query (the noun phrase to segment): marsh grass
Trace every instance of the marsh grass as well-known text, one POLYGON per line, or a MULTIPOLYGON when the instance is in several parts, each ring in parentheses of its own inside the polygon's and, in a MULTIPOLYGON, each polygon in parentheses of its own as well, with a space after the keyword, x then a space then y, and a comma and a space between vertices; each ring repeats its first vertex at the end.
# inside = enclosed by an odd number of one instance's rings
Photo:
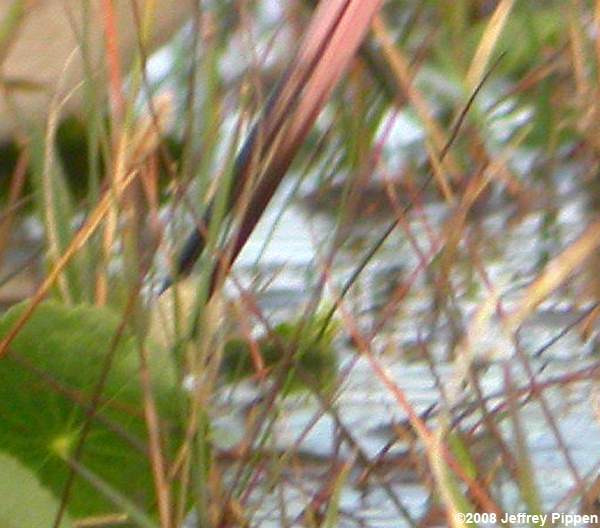
MULTIPOLYGON (((590 463, 582 465, 564 431, 570 390, 588 394, 599 369, 593 346, 598 297, 597 138, 599 48, 593 39, 600 12, 584 2, 424 2, 420 4, 330 1, 315 10, 313 2, 284 4, 275 19, 266 19, 263 3, 211 2, 190 11, 190 24, 172 47, 168 97, 158 95, 145 67, 148 52, 139 52, 127 77, 114 46, 107 45, 106 84, 89 74, 80 88, 86 93, 85 139, 79 147, 87 158, 84 191, 76 196, 69 184, 69 169, 57 146, 64 94, 53 101, 47 122, 19 146, 18 162, 13 166, 0 227, 0 256, 11 250, 10 232, 30 213, 43 223, 44 278, 0 343, 1 357, 48 296, 71 307, 83 303, 111 307, 122 321, 95 384, 83 391, 86 413, 73 448, 64 458, 71 474, 57 496, 59 527, 82 478, 115 506, 109 511, 79 515, 75 526, 113 526, 124 512, 132 526, 181 527, 192 510, 199 526, 266 526, 265 517, 277 526, 376 526, 382 517, 398 526, 463 526, 458 513, 596 511, 598 460, 593 449, 598 427, 590 419, 590 463), (283 179, 301 177, 273 223, 273 233, 308 184, 338 191, 327 204, 330 232, 320 237, 303 302, 292 318, 282 323, 261 307, 260 296, 279 278, 262 256, 256 260, 250 281, 234 263, 283 179), (132 414, 144 417, 145 436, 122 429, 122 435, 143 450, 155 488, 149 505, 139 501, 134 482, 128 491, 90 471, 81 461, 90 430, 111 403, 102 399, 121 334, 134 338, 141 401, 132 414), (392 402, 381 419, 385 440, 375 451, 345 409, 357 372, 367 372, 372 397, 384 396, 392 402), (173 369, 177 411, 167 416, 159 403, 152 365, 166 354, 173 369), (567 303, 574 316, 531 344, 532 319, 553 303, 567 303), (553 445, 553 461, 567 485, 550 497, 536 453, 540 436, 553 445), (564 174, 573 179, 568 189, 587 202, 578 224, 565 222, 564 174), (324 364, 305 360, 321 350, 338 355, 325 383, 314 383, 309 368, 324 364), (373 309, 374 270, 402 266, 401 280, 390 282, 373 309), (416 361, 431 404, 424 408, 406 386, 416 361), (331 424, 324 454, 309 452, 306 441, 326 419, 331 424), (169 275, 173 284, 160 300, 143 292, 169 275), (310 418, 299 425, 293 421, 293 403, 309 401, 310 418), (419 130, 416 140, 398 141, 401 118, 419 130), (361 209, 366 191, 377 197, 372 224, 361 209), (236 443, 227 442, 235 434, 220 425, 226 413, 238 417, 236 443), (251 387, 255 396, 249 404, 236 404, 235 394, 251 387), (295 373, 303 377, 304 395, 289 392, 295 373), (535 218, 535 242, 519 234, 535 218), (406 500, 406 482, 419 489, 419 500, 406 500), (354 238, 360 226, 368 226, 367 237, 356 247, 354 238), (525 257, 508 253, 516 238, 525 257), (275 87, 269 75, 284 71, 275 87), (443 215, 432 213, 431 196, 443 215), (501 221, 487 221, 500 210, 501 221)), ((108 44, 119 41, 110 2, 103 3, 108 44)), ((595 416, 591 401, 577 405, 578 416, 595 416)), ((149 26, 142 13, 137 28, 142 44, 149 26)), ((0 55, 11 27, 0 27, 0 55)))

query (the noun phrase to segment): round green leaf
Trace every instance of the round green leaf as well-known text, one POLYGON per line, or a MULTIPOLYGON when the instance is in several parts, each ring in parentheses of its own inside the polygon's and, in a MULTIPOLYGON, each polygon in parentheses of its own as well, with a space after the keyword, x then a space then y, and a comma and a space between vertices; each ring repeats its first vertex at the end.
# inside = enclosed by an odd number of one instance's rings
MULTIPOLYGON (((18 458, 20 462, 35 472, 42 483, 58 497, 62 496, 69 470, 66 460, 72 456, 84 423, 91 398, 101 376, 109 355, 113 351, 111 366, 102 395, 102 402, 93 420, 79 464, 136 505, 140 510, 153 512, 155 501, 151 468, 146 449, 147 435, 143 412, 143 394, 140 388, 138 369, 138 350, 133 338, 125 334, 118 338, 121 319, 108 309, 85 305, 71 307, 50 300, 40 305, 12 343, 9 354, 0 363, 0 449, 18 458)), ((154 376, 153 395, 163 419, 167 438, 175 439, 176 434, 168 427, 176 422, 178 391, 165 356, 152 359, 154 376)), ((77 477, 73 486, 68 508, 73 515, 93 515, 114 513, 117 508, 86 480, 77 477)), ((0 338, 8 333, 26 307, 22 303, 8 312, 0 321, 0 338)))
MULTIPOLYGON (((55 517, 59 507, 59 503, 53 495, 41 485, 34 474, 15 459, 5 454, 0 453, 0 498, 0 528, 46 528, 53 525, 55 517)), ((72 527, 71 521, 67 515, 61 523, 61 528, 68 528, 72 527)))

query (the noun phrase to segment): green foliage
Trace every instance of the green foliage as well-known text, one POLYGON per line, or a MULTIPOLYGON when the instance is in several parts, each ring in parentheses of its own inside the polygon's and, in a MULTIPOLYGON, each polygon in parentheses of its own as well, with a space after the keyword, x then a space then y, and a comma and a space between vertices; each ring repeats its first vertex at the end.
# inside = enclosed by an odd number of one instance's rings
MULTIPOLYGON (((333 341, 337 333, 337 327, 332 325, 320 336, 323 319, 317 316, 310 321, 303 320, 281 323, 274 328, 271 333, 257 342, 264 366, 272 373, 278 376, 280 368, 287 368, 289 374, 285 388, 288 392, 311 388, 323 389, 335 379, 338 367, 333 341)), ((233 338, 226 343, 221 368, 225 380, 229 383, 238 381, 255 373, 256 369, 252 357, 250 344, 242 338, 233 338)))
POLYGON ((477 466, 473 458, 468 444, 464 439, 459 431, 449 433, 447 439, 447 443, 458 464, 468 477, 474 479, 477 477, 477 466))
POLYGON ((90 182, 88 176, 91 175, 88 157, 88 138, 87 125, 80 120, 74 117, 69 117, 62 122, 57 131, 56 136, 56 143, 57 151, 64 167, 69 188, 73 196, 77 200, 82 200, 87 196, 90 182))
MULTIPOLYGON (((499 53, 506 52, 506 56, 499 68, 514 78, 524 75, 540 62, 543 57, 544 49, 558 46, 566 36, 564 20, 562 16, 563 6, 548 6, 543 9, 530 8, 526 3, 517 3, 517 6, 513 9, 501 34, 496 47, 499 53)), ((441 70, 448 74, 453 72, 461 78, 474 56, 486 28, 490 21, 489 17, 474 16, 467 20, 463 14, 457 15, 454 5, 448 3, 446 18, 440 32, 438 42, 434 49, 435 55, 440 62, 441 70)))
MULTIPOLYGON (((90 180, 90 175, 93 173, 89 158, 88 124, 76 117, 71 116, 63 120, 57 130, 55 139, 57 158, 64 173, 65 183, 71 197, 76 204, 90 198, 90 190, 95 187, 90 180)), ((9 183, 16 168, 20 152, 19 146, 14 142, 2 142, 0 146, 0 203, 5 202, 8 195, 9 183)), ((165 151, 171 160, 178 160, 182 153, 183 147, 181 142, 171 135, 164 139, 165 151)), ((161 164, 159 173, 161 190, 166 191, 172 178, 165 166, 161 164)), ((24 186, 23 195, 28 197, 33 192, 31 178, 31 174, 29 174, 24 186)), ((101 173, 104 173, 104 163, 100 163, 101 173)), ((160 162, 164 161, 161 156, 160 162)))
MULTIPOLYGON (((56 132, 56 144, 58 159, 64 169, 66 185, 70 195, 78 201, 84 199, 87 195, 89 183, 88 181, 89 167, 87 156, 87 134, 85 124, 75 117, 69 117, 62 122, 56 132)), ((0 143, 0 202, 4 202, 7 198, 11 177, 14 173, 21 150, 15 141, 0 143)), ((32 185, 30 168, 22 194, 26 196, 32 195, 34 186, 32 185)), ((44 154, 40 152, 39 157, 41 166, 44 154)))
MULTIPOLYGON (((73 308, 49 300, 40 305, 12 343, 9 355, 0 362, 0 415, 3 425, 0 429, 0 448, 18 459, 22 464, 35 472, 43 485, 60 498, 68 475, 66 459, 71 458, 86 419, 86 409, 104 368, 107 356, 115 346, 114 357, 102 396, 102 402, 91 426, 79 464, 117 493, 125 496, 143 511, 152 511, 155 503, 150 462, 145 448, 146 428, 142 410, 142 396, 137 371, 137 349, 134 339, 126 335, 116 340, 121 322, 119 317, 107 309, 84 305, 73 308)), ((165 425, 174 423, 177 410, 174 376, 167 357, 152 357, 153 394, 165 425)), ((90 515, 110 513, 119 510, 93 486, 78 475, 74 484, 68 508, 72 515, 90 515)), ((9 311, 0 322, 0 336, 6 335, 27 305, 21 304, 9 311)), ((176 436, 171 428, 167 437, 174 440, 176 436)))
MULTIPOLYGON (((42 487, 34 474, 13 458, 4 454, 0 453, 0 497, 0 528, 46 528, 53 525, 54 519, 59 506, 57 499, 46 489, 42 487)), ((73 525, 67 516, 61 524, 61 528, 69 528, 73 525)))

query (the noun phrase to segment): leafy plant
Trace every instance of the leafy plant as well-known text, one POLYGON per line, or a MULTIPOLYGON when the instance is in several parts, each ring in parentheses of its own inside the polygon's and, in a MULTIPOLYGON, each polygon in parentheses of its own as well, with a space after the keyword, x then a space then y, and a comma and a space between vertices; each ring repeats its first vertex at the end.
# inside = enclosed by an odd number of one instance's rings
MULTIPOLYGON (((0 495, 2 499, 0 503, 0 528, 46 528, 52 525, 59 506, 58 499, 46 489, 41 486, 36 475, 25 467, 15 459, 4 453, 0 453, 0 495)), ((73 525, 70 518, 66 515, 59 528, 71 528, 73 525)))
MULTIPOLYGON (((324 322, 322 317, 316 316, 308 320, 302 320, 279 323, 270 333, 257 341, 256 345, 262 361, 269 374, 276 376, 281 373, 281 369, 286 369, 288 375, 284 380, 285 391, 296 391, 308 388, 324 390, 334 379, 338 369, 337 355, 333 343, 338 328, 333 323, 321 336, 321 328, 324 322)), ((232 383, 257 373, 256 358, 253 357, 251 344, 243 338, 234 338, 225 343, 221 370, 227 382, 232 383)))
MULTIPOLYGON (((76 479, 67 508, 72 515, 83 516, 108 513, 120 510, 108 496, 99 493, 97 483, 101 482, 116 494, 121 494, 142 511, 153 511, 155 502, 153 478, 146 446, 147 431, 142 410, 143 395, 138 377, 138 359, 135 339, 126 334, 118 340, 120 319, 108 309, 84 305, 70 307, 54 301, 47 301, 40 305, 12 343, 10 352, 0 365, 0 416, 3 426, 0 430, 0 448, 34 472, 42 483, 59 499, 62 495, 70 471, 74 468, 76 479), (110 356, 115 356, 109 368, 99 407, 93 416, 89 416, 92 397, 110 356), (73 458, 80 435, 87 420, 93 421, 81 456, 78 460, 73 458)), ((167 356, 152 357, 153 392, 166 432, 164 440, 170 442, 176 440, 177 392, 167 356)), ((0 335, 5 336, 28 303, 24 303, 11 309, 0 321, 0 335)))

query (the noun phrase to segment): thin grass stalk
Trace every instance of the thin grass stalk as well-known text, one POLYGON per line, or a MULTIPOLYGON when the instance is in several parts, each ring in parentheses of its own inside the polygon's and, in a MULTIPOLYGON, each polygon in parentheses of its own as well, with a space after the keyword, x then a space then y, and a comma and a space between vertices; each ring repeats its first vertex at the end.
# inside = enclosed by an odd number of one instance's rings
MULTIPOLYGON (((180 173, 183 182, 192 181, 193 167, 194 137, 196 136, 196 96, 199 80, 205 76, 199 73, 198 68, 190 68, 185 84, 186 88, 186 97, 184 105, 185 111, 185 123, 183 129, 183 151, 181 157, 181 164, 180 173)), ((192 11, 192 38, 190 43, 192 64, 200 64, 199 51, 201 31, 203 16, 199 2, 194 2, 194 7, 192 11)), ((217 91, 213 81, 218 74, 217 61, 203 58, 201 65, 207 69, 206 81, 210 83, 206 101, 213 101, 213 94, 217 91)), ((205 104, 202 115, 207 116, 205 130, 209 130, 209 122, 211 125, 210 130, 217 130, 219 121, 214 117, 219 114, 214 105, 205 104)), ((201 41, 208 40, 207 47, 211 59, 213 54, 216 58, 216 47, 210 38, 211 34, 201 41)), ((204 150, 203 154, 208 155, 213 152, 214 147, 204 150)), ((204 171, 199 171, 201 175, 204 171)))
MULTIPOLYGON (((135 129, 134 112, 134 105, 128 103, 123 92, 123 79, 115 8, 109 0, 103 0, 102 6, 110 97, 114 158, 114 163, 111 167, 111 186, 124 177, 129 169, 139 163, 140 149, 145 155, 150 147, 148 142, 139 137, 140 131, 135 129)), ((125 217, 127 222, 123 238, 126 270, 130 270, 131 280, 136 281, 136 274, 145 274, 145 268, 144 249, 141 242, 143 221, 146 211, 143 189, 143 182, 139 181, 133 185, 125 196, 124 207, 125 214, 121 214, 117 205, 111 213, 111 218, 107 225, 104 241, 104 249, 108 261, 117 235, 117 227, 121 217, 125 217)), ((134 100, 139 91, 143 78, 141 71, 146 56, 145 45, 149 36, 154 13, 154 3, 150 2, 145 7, 144 12, 140 14, 137 5, 132 5, 134 17, 137 26, 135 30, 138 37, 139 52, 136 56, 136 64, 133 69, 130 100, 134 100)), ((156 111, 152 108, 152 114, 156 117, 155 130, 149 125, 140 132, 154 136, 161 134, 160 116, 156 116, 156 111)), ((155 138, 151 138, 152 147, 157 142, 155 138)))
POLYGON ((149 367, 149 352, 146 346, 140 342, 139 349, 140 369, 139 367, 140 383, 143 391, 144 413, 148 431, 148 443, 149 459, 153 474, 161 528, 172 528, 173 512, 170 486, 167 477, 166 463, 162 447, 163 445, 158 412, 152 390, 151 377, 149 367))
MULTIPOLYGON (((363 336, 358 329, 356 322, 344 306, 340 304, 339 309, 346 327, 352 336, 354 342, 362 356, 366 358, 374 373, 393 397, 397 404, 406 414, 410 423, 423 443, 428 454, 433 461, 440 452, 444 461, 456 475, 468 485, 472 494, 488 511, 500 514, 501 510, 485 490, 476 482, 465 473, 444 444, 436 440, 434 434, 414 409, 403 390, 399 387, 372 352, 370 344, 363 336)), ((438 485, 444 484, 438 481, 438 485)))
POLYGON ((516 473, 516 463, 515 458, 509 448, 507 441, 504 439, 498 426, 499 422, 493 410, 489 408, 489 403, 486 399, 482 388, 481 377, 475 369, 471 369, 469 381, 472 385, 476 398, 476 404, 480 410, 482 418, 481 423, 485 428, 485 433, 490 435, 494 441, 493 450, 496 446, 499 451, 499 456, 504 466, 511 474, 515 479, 516 473))
MULTIPOLYGON (((535 398, 541 409, 545 420, 554 436, 557 445, 564 458, 567 467, 571 474, 574 481, 578 486, 582 486, 582 479, 576 463, 571 453, 568 448, 563 434, 558 426, 554 417, 547 397, 542 393, 538 393, 533 389, 530 395, 531 399, 535 398)), ((520 337, 517 331, 514 338, 514 347, 517 353, 517 357, 521 364, 533 387, 535 387, 536 379, 536 374, 531 366, 529 358, 520 344, 520 337)))
MULTIPOLYGON (((448 174, 455 175, 459 173, 459 165, 450 152, 441 160, 440 153, 444 151, 444 146, 448 144, 448 140, 440 126, 435 119, 429 104, 419 90, 414 87, 413 76, 408 59, 395 45, 390 36, 383 16, 379 15, 373 21, 373 33, 381 45, 397 84, 397 92, 406 94, 409 103, 413 106, 425 128, 434 149, 429 153, 433 154, 433 159, 439 166, 441 170, 441 175, 444 179, 448 174)), ((440 179, 441 189, 448 189, 449 184, 440 179)))
POLYGON ((468 221, 468 217, 477 200, 505 167, 510 158, 530 133, 530 127, 525 127, 506 146, 503 150, 496 155, 494 159, 490 160, 489 165, 481 168, 477 175, 471 178, 454 212, 444 227, 444 247, 441 254, 440 271, 440 284, 443 291, 447 291, 450 286, 447 278, 451 276, 451 270, 456 258, 463 235, 468 221))
MULTIPOLYGON (((394 220, 390 223, 376 240, 342 287, 332 307, 327 313, 324 318, 323 328, 317 339, 320 339, 332 320, 338 306, 346 296, 358 278, 378 251, 380 250, 384 243, 394 231, 401 220, 412 208, 414 204, 410 203, 402 209, 402 214, 398 214, 394 220)), ((504 56, 502 54, 490 68, 477 87, 467 101, 458 116, 451 130, 450 135, 439 156, 443 160, 456 140, 467 116, 482 88, 504 56)), ((418 190, 422 192, 428 187, 433 177, 430 173, 418 190)))
POLYGON ((489 65, 492 55, 496 47, 497 43, 508 20, 516 0, 502 0, 498 4, 485 29, 481 37, 476 51, 467 73, 465 81, 467 89, 470 93, 477 86, 489 65))
POLYGON ((519 490, 522 498, 530 513, 538 515, 542 513, 541 501, 535 480, 534 470, 531 461, 531 455, 525 437, 525 432, 523 428, 522 419, 519 414, 519 405, 513 390, 513 386, 511 370, 511 365, 507 363, 504 369, 504 384, 506 388, 508 408, 512 423, 514 439, 517 453, 516 454, 518 480, 519 490))
MULTIPOLYGON (((263 174, 242 216, 236 233, 231 239, 220 265, 221 273, 230 268, 253 230, 290 165, 297 151, 351 60, 367 32, 371 20, 382 4, 382 0, 371 0, 360 2, 356 0, 331 0, 319 4, 312 18, 297 55, 273 96, 267 104, 264 116, 254 128, 237 158, 233 178, 234 182, 227 209, 231 209, 238 200, 248 181, 252 179, 251 171, 256 170, 256 161, 263 174)), ((178 263, 177 274, 187 274, 204 249, 204 237, 197 229, 184 246, 178 263)), ((210 208, 204 222, 211 217, 210 208)))
MULTIPOLYGON (((62 84, 67 71, 71 63, 77 56, 73 52, 68 58, 63 68, 56 93, 51 101, 46 129, 43 137, 39 131, 33 131, 31 144, 32 162, 34 173, 34 184, 38 187, 40 215, 44 221, 48 246, 47 252, 50 266, 59 260, 61 254, 71 236, 74 209, 71 196, 68 190, 62 166, 57 158, 54 143, 60 115, 64 107, 80 88, 79 84, 74 87, 66 94, 62 94, 62 84)), ((68 302, 78 299, 85 298, 85 291, 82 283, 83 271, 83 262, 79 259, 73 259, 72 265, 66 268, 64 274, 60 274, 57 279, 58 288, 62 298, 68 302)))
POLYGON ((106 56, 108 64, 109 84, 109 90, 113 121, 115 125, 124 117, 126 105, 122 90, 123 80, 118 41, 118 33, 116 19, 113 2, 110 0, 102 0, 103 27, 105 38, 106 56))
MULTIPOLYGON (((211 173, 214 168, 217 151, 221 138, 221 131, 220 124, 223 119, 224 109, 223 96, 221 90, 221 78, 219 70, 219 62, 222 52, 216 29, 211 27, 211 22, 209 14, 202 14, 203 18, 195 23, 208 26, 208 28, 200 27, 196 28, 196 33, 203 32, 201 41, 203 49, 201 61, 198 68, 193 67, 190 73, 189 86, 190 94, 186 107, 187 118, 186 122, 184 150, 180 174, 184 183, 194 179, 197 189, 193 196, 194 200, 205 200, 211 185, 211 173), (202 79, 205 92, 199 114, 195 111, 197 90, 198 76, 202 79), (195 149, 202 153, 199 162, 192 153, 195 149), (202 115, 201 123, 196 123, 196 115, 202 115)), ((199 46, 200 35, 195 34, 193 38, 195 48, 199 46)), ((232 151, 226 159, 234 159, 236 154, 232 151)), ((246 121, 242 117, 241 122, 246 121)))
MULTIPOLYGON (((214 332, 210 324, 211 312, 218 300, 213 298, 213 303, 207 304, 212 268, 206 266, 197 285, 190 313, 184 315, 176 285, 173 289, 175 301, 173 305, 175 326, 175 339, 174 356, 182 382, 185 375, 192 375, 204 381, 193 390, 193 396, 186 410, 187 420, 185 439, 176 456, 174 464, 170 471, 171 476, 183 471, 182 480, 189 483, 190 489, 180 495, 182 500, 190 493, 196 504, 196 512, 200 524, 204 525, 210 522, 211 491, 206 479, 212 472, 212 449, 210 435, 210 420, 205 410, 214 382, 203 370, 207 359, 214 332), (194 340, 199 333, 203 336, 203 340, 194 340)), ((219 229, 223 222, 223 198, 227 193, 227 185, 223 185, 218 191, 214 213, 206 237, 207 248, 212 251, 218 240, 219 229)), ((228 166, 224 178, 226 184, 232 172, 228 166)))
MULTIPOLYGON (((141 528, 160 528, 148 515, 137 507, 134 502, 114 488, 108 483, 76 460, 67 459, 66 461, 69 465, 74 473, 88 482, 101 494, 126 513, 128 518, 134 522, 141 528)), ((54 528, 60 528, 60 522, 54 525, 54 528)))
MULTIPOLYGON (((441 427, 433 433, 433 443, 426 448, 428 461, 432 472, 436 482, 436 487, 442 500, 446 514, 448 525, 452 528, 468 528, 468 524, 464 520, 462 514, 470 512, 474 509, 467 496, 464 496, 462 491, 459 486, 459 482, 455 475, 450 468, 447 459, 447 454, 451 452, 448 448, 444 436, 447 431, 445 427, 441 427)), ((455 459, 455 472, 458 467, 468 478, 474 478, 471 474, 471 467, 463 461, 455 459)))
MULTIPOLYGON (((102 177, 100 173, 101 159, 105 162, 107 167, 112 166, 112 147, 108 131, 108 125, 105 121, 103 104, 104 90, 97 81, 98 73, 93 59, 94 53, 91 45, 94 20, 92 16, 94 12, 91 0, 82 0, 82 13, 81 30, 78 34, 78 43, 83 69, 83 96, 85 115, 87 146, 88 170, 86 175, 88 187, 87 200, 91 203, 97 203, 101 198, 101 181, 102 177)), ((90 259, 98 264, 88 266, 86 271, 93 286, 93 300, 98 305, 103 305, 107 303, 109 289, 106 271, 110 258, 106 245, 101 243, 90 246, 90 259)), ((73 28, 79 27, 72 10, 68 9, 65 14, 69 17, 73 28)), ((106 236, 107 226, 102 234, 101 240, 106 236)))
MULTIPOLYGON (((325 101, 350 60, 354 51, 360 42, 360 32, 357 39, 355 32, 360 11, 356 2, 352 2, 345 20, 345 30, 340 29, 330 37, 329 33, 331 24, 336 25, 338 15, 345 14, 346 4, 338 2, 334 7, 340 11, 332 10, 332 4, 322 4, 320 11, 324 11, 331 23, 318 25, 316 21, 310 26, 305 42, 313 46, 301 47, 300 55, 269 108, 261 128, 255 128, 251 138, 242 151, 236 165, 236 173, 248 169, 254 156, 252 148, 260 142, 262 126, 265 130, 264 136, 272 142, 280 141, 276 151, 264 153, 267 165, 272 172, 268 177, 264 175, 246 211, 251 211, 250 217, 247 212, 241 223, 241 232, 235 237, 225 269, 232 263, 258 219, 290 163, 292 157, 325 101), (301 98, 289 123, 286 137, 281 137, 288 114, 297 97, 301 98), (334 43, 326 52, 320 48, 327 45, 329 37, 334 43), (309 73, 314 68, 316 72, 312 80, 309 73), (343 45, 349 40, 355 43, 351 46, 343 45), (321 37, 312 42, 315 32, 321 37), (341 59, 336 55, 341 50, 341 59), (327 57, 322 59, 321 54, 327 57)), ((193 261, 204 246, 203 237, 197 231, 192 240, 193 261)), ((237 198, 241 195, 248 173, 237 180, 232 195, 237 198)), ((372 2, 369 6, 373 15, 380 2, 372 2)), ((359 26, 364 26, 363 35, 369 25, 361 20, 359 26)), ((184 250, 184 261, 189 263, 189 253, 184 250)), ((318 21, 319 17, 315 15, 314 20, 318 21)))
POLYGON ((105 356, 99 378, 93 388, 88 411, 71 457, 67 456, 64 460, 70 465, 70 470, 64 486, 59 509, 56 515, 53 528, 59 528, 66 511, 70 495, 74 485, 76 474, 80 474, 83 478, 96 480, 98 485, 96 489, 118 504, 123 505, 129 513, 144 520, 146 516, 140 512, 127 498, 121 496, 107 484, 80 465, 86 441, 91 430, 92 424, 99 409, 103 394, 119 345, 125 334, 129 322, 140 290, 133 289, 129 297, 128 302, 117 330, 111 341, 105 356))
MULTIPOLYGON (((111 192, 107 192, 92 212, 85 223, 75 235, 70 243, 65 249, 51 269, 44 280, 30 300, 29 305, 23 312, 11 329, 0 342, 0 359, 6 354, 11 343, 29 319, 37 306, 47 295, 66 267, 96 231, 105 219, 112 204, 113 197, 111 192)), ((138 173, 132 172, 121 182, 118 189, 119 195, 123 193, 136 177, 138 173)))
POLYGON ((548 264, 539 276, 531 283, 518 306, 506 319, 507 329, 517 330, 526 319, 541 302, 556 289, 580 266, 587 260, 600 245, 600 220, 596 220, 585 229, 581 236, 562 252, 554 258, 548 264))
POLYGON ((292 161, 299 147, 351 60, 367 31, 382 2, 376 1, 362 3, 350 1, 336 7, 334 2, 322 3, 318 7, 296 60, 274 104, 273 114, 268 115, 265 121, 267 130, 273 117, 279 142, 252 197, 226 252, 226 261, 221 264, 225 270, 231 266, 246 242, 292 161), (300 99, 295 106, 292 96, 300 91, 300 99), (285 119, 279 125, 278 112, 284 113, 285 119))
POLYGON ((323 521, 320 526, 327 528, 332 528, 340 525, 340 502, 343 488, 350 476, 350 473, 356 459, 356 455, 352 454, 342 466, 341 468, 337 469, 337 473, 334 477, 331 487, 328 491, 329 499, 327 503, 323 521))

